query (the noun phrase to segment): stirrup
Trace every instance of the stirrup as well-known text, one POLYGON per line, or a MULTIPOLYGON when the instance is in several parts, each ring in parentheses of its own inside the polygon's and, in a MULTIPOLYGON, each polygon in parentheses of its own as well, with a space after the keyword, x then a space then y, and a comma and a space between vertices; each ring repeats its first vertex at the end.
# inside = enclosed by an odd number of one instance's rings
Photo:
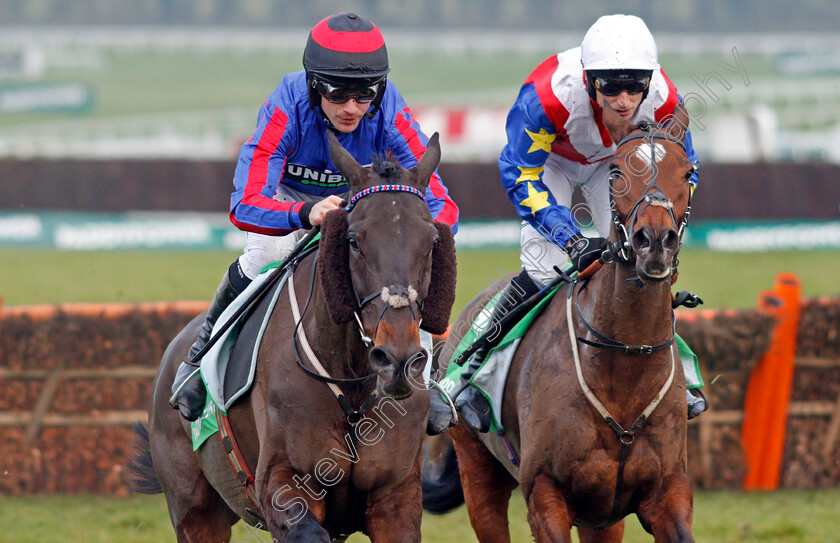
POLYGON ((449 394, 441 387, 437 381, 430 379, 429 382, 429 389, 433 388, 439 392, 449 408, 451 413, 451 422, 450 426, 458 425, 459 419, 459 415, 453 400, 449 394))

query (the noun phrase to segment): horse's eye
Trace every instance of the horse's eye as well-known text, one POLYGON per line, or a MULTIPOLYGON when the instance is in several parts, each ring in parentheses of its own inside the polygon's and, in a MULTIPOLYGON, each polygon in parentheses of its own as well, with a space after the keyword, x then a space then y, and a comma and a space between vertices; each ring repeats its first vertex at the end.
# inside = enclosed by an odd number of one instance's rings
POLYGON ((692 175, 694 170, 693 169, 689 169, 684 176, 684 178, 686 181, 690 181, 692 175))
POLYGON ((350 235, 347 239, 350 246, 355 252, 359 252, 359 245, 357 240, 355 236, 354 235, 350 235))

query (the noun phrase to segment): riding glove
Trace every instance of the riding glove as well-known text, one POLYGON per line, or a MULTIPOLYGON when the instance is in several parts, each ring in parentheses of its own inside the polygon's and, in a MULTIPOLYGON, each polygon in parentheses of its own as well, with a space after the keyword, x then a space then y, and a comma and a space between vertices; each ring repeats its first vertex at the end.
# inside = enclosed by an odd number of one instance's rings
POLYGON ((588 238, 579 233, 572 236, 566 247, 569 257, 576 270, 580 272, 584 271, 594 262, 599 259, 601 255, 607 247, 607 239, 600 237, 594 237, 588 238))

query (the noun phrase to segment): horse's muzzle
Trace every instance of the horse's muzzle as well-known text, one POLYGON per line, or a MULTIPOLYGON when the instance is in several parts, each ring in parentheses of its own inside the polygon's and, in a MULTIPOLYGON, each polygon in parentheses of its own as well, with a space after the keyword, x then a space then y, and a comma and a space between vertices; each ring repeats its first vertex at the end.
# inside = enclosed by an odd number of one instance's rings
POLYGON ((634 232, 631 239, 631 247, 636 256, 636 270, 639 276, 643 281, 652 283, 661 281, 670 276, 673 259, 680 247, 679 234, 672 228, 661 229, 658 233, 651 227, 643 226, 634 232))
POLYGON ((371 367, 378 377, 377 381, 379 390, 385 395, 398 400, 407 398, 413 393, 414 389, 413 383, 417 382, 426 364, 426 353, 422 350, 413 353, 408 356, 396 356, 392 350, 385 346, 376 346, 369 352, 369 360, 371 367))

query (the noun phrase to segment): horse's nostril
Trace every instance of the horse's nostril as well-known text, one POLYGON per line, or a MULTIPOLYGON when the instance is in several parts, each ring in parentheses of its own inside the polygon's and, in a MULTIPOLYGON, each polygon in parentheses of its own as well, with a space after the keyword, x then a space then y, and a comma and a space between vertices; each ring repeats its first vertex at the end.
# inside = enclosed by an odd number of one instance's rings
POLYGON ((409 358, 407 366, 411 374, 415 375, 415 376, 422 372, 426 365, 427 361, 427 356, 425 350, 421 350, 416 353, 409 358))
POLYGON ((676 231, 672 229, 664 230, 660 235, 661 242, 664 249, 668 251, 676 251, 679 247, 679 237, 676 231))
POLYGON ((396 361, 392 355, 386 350, 380 347, 374 347, 369 354, 369 359, 372 366, 376 369, 392 368, 396 367, 396 361))
POLYGON ((650 249, 653 243, 653 231, 648 227, 644 227, 634 232, 632 239, 632 246, 635 251, 646 251, 650 249))

